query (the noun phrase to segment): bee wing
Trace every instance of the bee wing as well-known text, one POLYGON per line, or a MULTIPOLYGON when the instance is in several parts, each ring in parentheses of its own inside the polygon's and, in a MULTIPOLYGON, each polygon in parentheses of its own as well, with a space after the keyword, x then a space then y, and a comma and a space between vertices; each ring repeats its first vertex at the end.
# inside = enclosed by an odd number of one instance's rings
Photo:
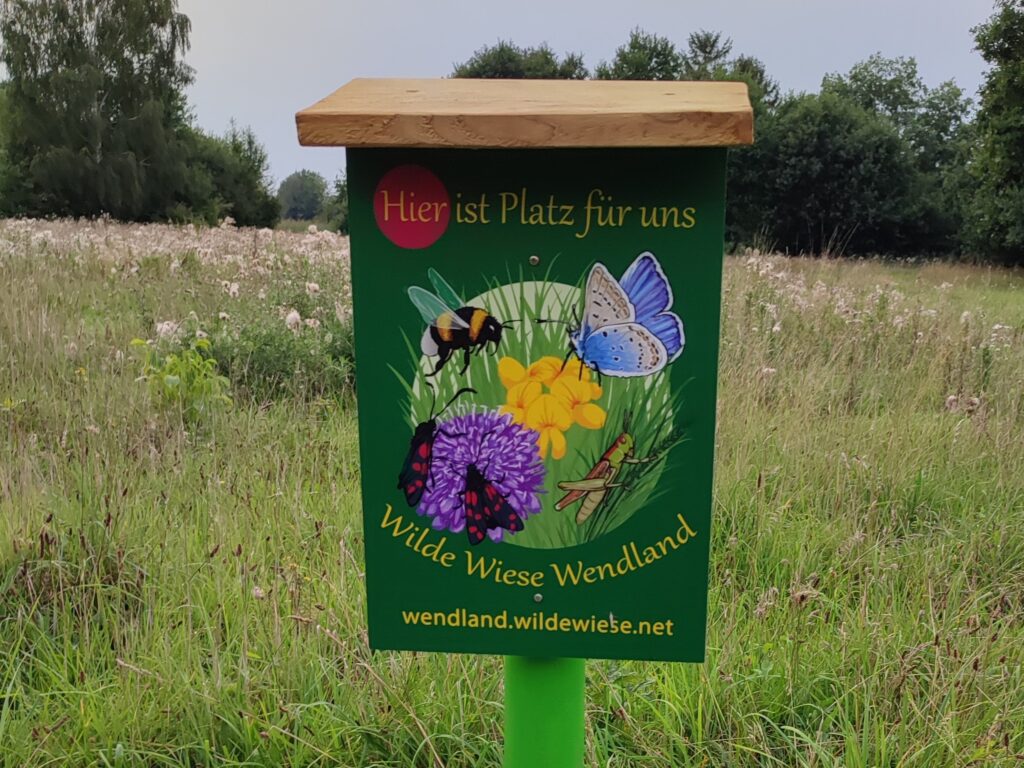
POLYGON ((421 287, 413 286, 408 289, 409 298, 420 313, 424 321, 430 325, 436 325, 439 318, 445 314, 449 315, 451 327, 466 329, 470 326, 456 314, 454 308, 448 305, 438 297, 421 287))
POLYGON ((444 279, 435 269, 431 268, 428 271, 428 277, 436 292, 438 297, 449 305, 453 309, 465 306, 465 302, 451 286, 444 279))

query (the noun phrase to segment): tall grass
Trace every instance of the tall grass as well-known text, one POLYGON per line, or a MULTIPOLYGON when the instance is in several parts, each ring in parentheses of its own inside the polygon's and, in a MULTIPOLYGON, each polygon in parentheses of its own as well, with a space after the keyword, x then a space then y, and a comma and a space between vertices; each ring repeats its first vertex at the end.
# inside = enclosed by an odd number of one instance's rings
MULTIPOLYGON (((128 348, 133 337, 151 337, 156 320, 262 316, 268 325, 285 322, 275 299, 314 280, 327 296, 345 292, 345 264, 276 255, 265 274, 233 260, 195 260, 190 270, 169 268, 181 254, 108 258, 102 240, 82 248, 67 240, 76 228, 62 223, 50 239, 32 234, 5 249, 0 230, 0 766, 498 766, 502 757, 500 659, 441 654, 369 653, 366 640, 355 423, 349 397, 278 392, 274 399, 234 392, 236 404, 194 430, 152 401, 128 348), (237 299, 226 293, 221 281, 241 283, 237 299)), ((726 265, 707 663, 702 666, 613 662, 588 663, 587 764, 597 766, 1016 766, 1024 745, 1024 275, 963 266, 739 258, 726 265)), ((610 413, 605 435, 593 434, 594 450, 622 423, 610 413)), ((481 356, 471 374, 495 362, 481 356)))

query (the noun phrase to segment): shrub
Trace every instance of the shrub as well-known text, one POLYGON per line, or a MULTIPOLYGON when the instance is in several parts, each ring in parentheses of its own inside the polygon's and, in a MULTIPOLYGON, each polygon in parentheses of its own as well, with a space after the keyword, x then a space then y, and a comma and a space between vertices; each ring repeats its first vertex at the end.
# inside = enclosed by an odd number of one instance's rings
POLYGON ((226 329, 213 334, 210 352, 220 371, 239 393, 260 401, 289 397, 304 399, 333 396, 342 397, 352 394, 354 385, 354 358, 351 325, 334 318, 324 321, 317 329, 303 326, 297 331, 290 330, 281 319, 248 322, 232 332, 226 329))
POLYGON ((133 340, 132 345, 142 353, 142 378, 147 384, 152 398, 159 406, 178 413, 185 424, 195 424, 213 410, 231 405, 232 401, 229 395, 229 380, 218 372, 218 362, 210 356, 211 345, 207 339, 194 339, 184 348, 176 352, 161 352, 156 344, 139 339, 133 340))

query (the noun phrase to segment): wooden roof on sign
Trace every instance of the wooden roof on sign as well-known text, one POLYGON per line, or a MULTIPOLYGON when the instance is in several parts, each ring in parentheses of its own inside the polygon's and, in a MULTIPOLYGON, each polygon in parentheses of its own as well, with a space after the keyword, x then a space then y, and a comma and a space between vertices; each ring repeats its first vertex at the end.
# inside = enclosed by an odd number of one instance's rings
POLYGON ((295 116, 302 146, 512 148, 726 146, 750 144, 753 140, 753 119, 746 84, 738 82, 508 80, 436 79, 356 79, 295 116))

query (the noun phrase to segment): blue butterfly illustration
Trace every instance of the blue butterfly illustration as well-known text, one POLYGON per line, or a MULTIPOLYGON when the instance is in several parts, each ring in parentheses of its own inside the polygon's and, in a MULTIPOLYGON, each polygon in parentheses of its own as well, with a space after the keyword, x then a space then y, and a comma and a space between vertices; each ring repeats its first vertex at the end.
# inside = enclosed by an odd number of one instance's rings
POLYGON ((603 264, 597 262, 590 271, 585 288, 584 314, 580 328, 570 333, 572 349, 582 362, 600 375, 619 377, 647 376, 659 372, 680 355, 685 342, 683 322, 671 309, 673 298, 671 287, 656 257, 651 252, 644 252, 635 259, 618 282, 603 264))

